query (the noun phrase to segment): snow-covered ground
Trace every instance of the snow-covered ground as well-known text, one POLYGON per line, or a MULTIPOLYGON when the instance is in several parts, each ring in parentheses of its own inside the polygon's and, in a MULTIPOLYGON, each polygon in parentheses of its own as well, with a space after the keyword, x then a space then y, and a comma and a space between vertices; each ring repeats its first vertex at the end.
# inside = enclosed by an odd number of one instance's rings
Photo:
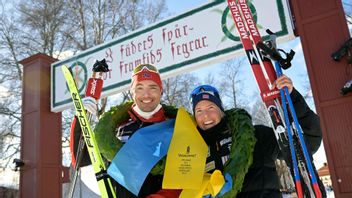
POLYGON ((327 198, 335 198, 333 191, 329 191, 328 193, 327 191, 327 198))
POLYGON ((18 171, 16 172, 8 168, 4 169, 0 169, 0 186, 9 188, 18 189, 19 187, 19 173, 18 171))
MULTIPOLYGON (((80 197, 89 198, 99 198, 100 194, 97 182, 95 178, 93 167, 90 165, 91 166, 86 166, 81 168, 81 173, 77 180, 73 197, 76 198, 82 198, 80 197)), ((70 184, 65 184, 63 187, 63 197, 68 197, 70 186, 70 184)))

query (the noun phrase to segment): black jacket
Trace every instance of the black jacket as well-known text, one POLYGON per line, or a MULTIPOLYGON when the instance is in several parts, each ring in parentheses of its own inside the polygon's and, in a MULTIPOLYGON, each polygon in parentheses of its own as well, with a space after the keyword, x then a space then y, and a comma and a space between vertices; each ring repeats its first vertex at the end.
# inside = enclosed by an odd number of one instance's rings
MULTIPOLYGON (((255 128, 255 133, 257 141, 254 151, 253 159, 253 163, 245 177, 243 185, 242 191, 236 198, 259 197, 257 198, 266 197, 281 197, 280 191, 280 182, 276 171, 275 160, 278 159, 290 159, 289 154, 289 146, 280 150, 272 128, 261 125, 257 125, 255 128)), ((291 96, 300 125, 304 133, 305 142, 308 150, 313 155, 318 149, 321 143, 322 135, 318 116, 310 109, 304 99, 299 92, 293 89, 291 96)), ((290 163, 287 163, 290 167, 290 163)))

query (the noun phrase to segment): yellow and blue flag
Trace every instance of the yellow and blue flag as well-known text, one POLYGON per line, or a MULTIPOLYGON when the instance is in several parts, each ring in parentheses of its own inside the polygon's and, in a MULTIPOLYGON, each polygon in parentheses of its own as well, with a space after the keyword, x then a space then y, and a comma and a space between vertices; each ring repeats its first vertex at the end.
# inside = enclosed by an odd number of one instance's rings
POLYGON ((163 122, 154 124, 150 126, 141 128, 135 132, 119 151, 114 158, 107 171, 110 176, 127 189, 134 194, 138 195, 144 181, 155 164, 167 154, 174 129, 175 120, 171 119, 163 122))

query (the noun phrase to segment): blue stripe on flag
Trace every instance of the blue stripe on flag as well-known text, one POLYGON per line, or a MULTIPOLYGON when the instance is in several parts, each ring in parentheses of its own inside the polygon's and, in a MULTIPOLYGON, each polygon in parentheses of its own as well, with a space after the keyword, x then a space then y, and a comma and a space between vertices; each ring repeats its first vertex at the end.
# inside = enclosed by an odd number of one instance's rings
POLYGON ((167 154, 174 128, 175 120, 171 119, 163 122, 154 124, 150 126, 142 128, 136 131, 128 141, 123 146, 119 151, 114 158, 107 171, 110 176, 127 189, 134 194, 138 195, 143 183, 151 169, 152 169, 157 162, 167 154))

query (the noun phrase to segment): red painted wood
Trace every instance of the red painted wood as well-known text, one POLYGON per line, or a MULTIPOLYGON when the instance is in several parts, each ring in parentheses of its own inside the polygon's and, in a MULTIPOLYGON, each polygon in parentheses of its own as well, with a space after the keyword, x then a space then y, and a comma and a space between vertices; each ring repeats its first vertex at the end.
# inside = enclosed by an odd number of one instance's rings
POLYGON ((19 62, 23 65, 23 82, 22 105, 21 157, 21 159, 25 162, 25 166, 21 168, 20 177, 20 197, 33 198, 62 197, 62 167, 61 163, 62 159, 61 142, 61 113, 54 113, 50 112, 50 65, 57 60, 43 54, 37 54, 19 62))
POLYGON ((352 94, 343 97, 339 92, 342 87, 348 80, 352 79, 352 66, 347 65, 346 56, 339 62, 332 61, 331 54, 335 51, 340 48, 345 41, 349 38, 349 34, 347 24, 342 7, 341 1, 333 0, 291 0, 290 2, 295 21, 296 31, 296 35, 300 36, 307 67, 317 111, 321 119, 321 124, 323 131, 323 139, 335 194, 336 198, 352 197, 352 123, 352 94))

